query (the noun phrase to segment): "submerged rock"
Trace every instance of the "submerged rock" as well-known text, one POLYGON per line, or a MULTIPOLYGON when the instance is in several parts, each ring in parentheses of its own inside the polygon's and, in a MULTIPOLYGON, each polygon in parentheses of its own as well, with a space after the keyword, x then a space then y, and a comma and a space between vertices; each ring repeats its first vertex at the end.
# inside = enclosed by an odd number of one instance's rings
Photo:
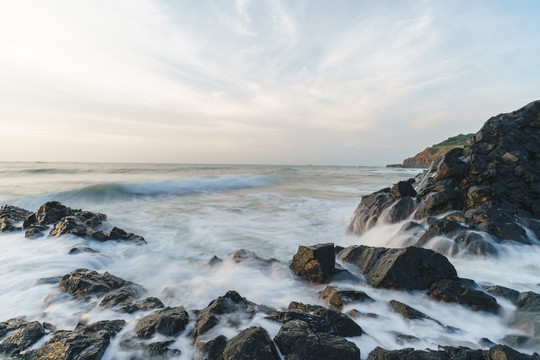
POLYGON ((441 279, 457 279, 457 272, 450 262, 442 255, 432 250, 414 247, 409 247, 401 249, 396 249, 362 246, 351 246, 341 251, 338 256, 342 261, 357 266, 366 277, 369 286, 395 289, 418 290, 427 289, 434 282, 441 279))
POLYGON ((342 311, 344 305, 351 303, 358 302, 370 302, 375 301, 364 292, 353 290, 337 288, 332 286, 327 286, 319 295, 320 300, 326 303, 334 310, 338 311, 342 311))

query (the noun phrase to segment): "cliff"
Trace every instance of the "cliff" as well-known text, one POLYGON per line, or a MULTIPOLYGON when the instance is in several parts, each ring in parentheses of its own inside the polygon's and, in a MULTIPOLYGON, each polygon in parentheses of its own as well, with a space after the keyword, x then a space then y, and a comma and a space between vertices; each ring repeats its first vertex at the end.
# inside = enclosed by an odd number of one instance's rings
POLYGON ((420 168, 428 168, 431 162, 435 160, 453 148, 462 148, 465 144, 474 134, 462 134, 449 138, 444 141, 427 148, 413 157, 405 159, 402 164, 392 164, 386 166, 388 167, 420 168))

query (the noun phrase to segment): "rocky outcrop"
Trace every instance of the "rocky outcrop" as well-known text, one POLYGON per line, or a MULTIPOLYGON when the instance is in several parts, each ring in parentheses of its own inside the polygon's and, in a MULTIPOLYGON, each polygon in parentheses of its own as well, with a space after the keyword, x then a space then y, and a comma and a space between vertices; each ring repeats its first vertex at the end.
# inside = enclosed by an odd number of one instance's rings
POLYGON ((4 329, 5 333, 11 332, 11 334, 4 339, 0 344, 0 354, 4 354, 10 356, 15 356, 35 343, 46 334, 46 330, 39 322, 35 321, 30 322, 19 319, 13 319, 0 324, 0 329, 4 329))
POLYGON ((29 211, 12 205, 5 204, 0 207, 0 232, 13 231, 20 230, 21 226, 17 226, 17 224, 21 223, 25 218, 31 214, 29 211))
POLYGON ((392 289, 421 290, 428 289, 431 284, 441 279, 457 279, 457 272, 450 262, 442 255, 431 250, 413 247, 409 247, 401 249, 394 249, 364 246, 360 245, 348 247, 338 253, 338 257, 341 261, 355 265, 366 277, 368 284, 373 287, 379 287, 392 289))
POLYGON ((138 322, 134 330, 135 334, 140 338, 149 338, 157 333, 167 336, 173 336, 186 328, 189 319, 188 314, 183 306, 172 308, 168 307, 164 309, 155 311, 147 315, 138 322))
POLYGON ((294 274, 305 280, 315 283, 325 283, 329 282, 331 276, 337 273, 338 271, 335 267, 335 253, 334 244, 329 243, 325 244, 320 244, 312 246, 299 246, 297 253, 293 257, 290 268, 294 274))
POLYGON ((135 285, 128 282, 107 272, 100 274, 95 271, 81 268, 63 276, 59 283, 60 288, 78 298, 81 298, 94 295, 100 295, 120 288, 126 285, 135 285))
POLYGON ((230 360, 255 359, 266 360, 279 360, 280 358, 273 343, 265 329, 261 327, 251 327, 242 331, 228 342, 223 352, 223 360, 230 360))
POLYGON ((526 232, 526 227, 540 239, 540 101, 535 101, 514 112, 493 117, 461 148, 452 149, 431 164, 429 169, 408 182, 417 191, 415 197, 410 191, 404 193, 387 188, 362 198, 349 226, 351 232, 361 234, 379 222, 391 223, 400 221, 410 216, 429 225, 417 246, 432 246, 441 251, 467 251, 474 254, 495 255, 494 243, 505 241, 513 241, 526 244, 532 243, 526 232), (440 248, 430 240, 440 236, 453 240, 453 245, 440 248), (432 216, 449 223, 431 222, 432 216), (408 207, 414 203, 412 210, 408 207))
POLYGON ((283 325, 274 339, 279 349, 286 359, 338 360, 360 360, 360 349, 353 343, 347 340, 342 337, 325 333, 319 333, 312 331, 307 322, 300 320, 292 320, 283 325))

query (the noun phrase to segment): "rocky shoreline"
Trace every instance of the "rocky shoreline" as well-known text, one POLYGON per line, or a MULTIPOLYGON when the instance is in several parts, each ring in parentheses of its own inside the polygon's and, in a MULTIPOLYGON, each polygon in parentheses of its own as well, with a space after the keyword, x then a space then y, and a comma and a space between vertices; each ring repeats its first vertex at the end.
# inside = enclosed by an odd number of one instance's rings
MULTIPOLYGON (((514 112, 494 117, 461 149, 451 151, 431 165, 430 169, 416 177, 362 198, 349 227, 350 232, 361 235, 378 224, 404 222, 401 230, 410 240, 402 248, 376 247, 361 245, 339 247, 331 243, 301 246, 287 263, 274 259, 265 259, 248 250, 240 249, 230 253, 227 261, 213 256, 205 266, 216 267, 226 262, 239 266, 249 263, 262 269, 287 265, 296 281, 313 287, 313 303, 290 302, 287 308, 275 308, 248 300, 233 289, 214 299, 203 309, 191 309, 159 298, 140 285, 109 273, 80 268, 54 278, 36 279, 38 283, 56 284, 58 290, 44 301, 54 304, 66 298, 73 299, 84 308, 96 303, 92 311, 107 314, 107 319, 89 323, 82 321, 71 329, 58 329, 54 323, 40 322, 25 316, 0 321, 0 358, 101 360, 114 340, 129 359, 172 359, 194 351, 196 359, 285 359, 289 360, 312 359, 480 359, 540 359, 536 352, 540 347, 540 294, 530 291, 520 291, 496 285, 486 286, 461 276, 445 255, 463 252, 476 256, 497 256, 499 244, 507 242, 537 247, 534 237, 540 238, 540 100, 514 112), (476 338, 461 346, 433 344, 431 351, 412 348, 419 339, 412 334, 396 333, 395 340, 403 349, 371 348, 362 352, 353 339, 371 336, 361 325, 368 319, 378 319, 380 314, 359 311, 353 307, 382 301, 354 286, 340 287, 335 279, 346 279, 348 284, 367 284, 373 292, 385 290, 388 297, 384 302, 387 309, 411 324, 430 323, 449 334, 460 333, 460 329, 393 298, 402 293, 415 292, 431 302, 442 303, 499 318, 516 331, 498 339, 476 338), (261 319, 260 325, 244 327, 246 320, 261 319), (179 338, 184 338, 192 349, 177 347, 179 338), (529 353, 519 352, 513 348, 530 349, 529 353), (502 306, 512 307, 512 311, 503 311, 502 306)), ((76 246, 68 252, 73 255, 94 252, 91 242, 117 241, 128 246, 148 246, 144 238, 115 227, 108 231, 104 230, 105 214, 68 208, 55 200, 42 205, 33 212, 10 205, 0 207, 0 232, 23 232, 30 239, 71 235, 88 239, 91 246, 76 246)))

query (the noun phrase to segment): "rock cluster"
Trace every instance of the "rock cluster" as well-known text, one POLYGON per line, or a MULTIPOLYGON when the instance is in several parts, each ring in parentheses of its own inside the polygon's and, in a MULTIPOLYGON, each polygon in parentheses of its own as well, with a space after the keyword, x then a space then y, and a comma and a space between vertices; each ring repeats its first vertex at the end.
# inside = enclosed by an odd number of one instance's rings
POLYGON ((426 246, 434 237, 445 236, 453 240, 453 246, 448 250, 456 252, 465 249, 474 254, 494 254, 497 249, 491 244, 508 240, 531 245, 525 229, 529 229, 540 239, 540 101, 535 101, 514 112, 493 117, 467 142, 463 149, 457 148, 448 151, 445 155, 433 162, 428 170, 412 179, 363 197, 349 226, 351 232, 361 234, 379 222, 398 222, 411 217, 422 223, 423 230, 417 245, 426 246))
POLYGON ((50 201, 40 205, 34 213, 27 210, 10 205, 3 205, 0 209, 0 232, 26 229, 25 237, 30 238, 34 238, 44 236, 43 232, 47 230, 52 226, 49 235, 56 236, 67 234, 90 238, 100 241, 119 240, 142 244, 146 243, 145 239, 141 236, 129 233, 119 228, 115 227, 110 231, 95 230, 108 218, 105 214, 69 208, 57 201, 50 201))

